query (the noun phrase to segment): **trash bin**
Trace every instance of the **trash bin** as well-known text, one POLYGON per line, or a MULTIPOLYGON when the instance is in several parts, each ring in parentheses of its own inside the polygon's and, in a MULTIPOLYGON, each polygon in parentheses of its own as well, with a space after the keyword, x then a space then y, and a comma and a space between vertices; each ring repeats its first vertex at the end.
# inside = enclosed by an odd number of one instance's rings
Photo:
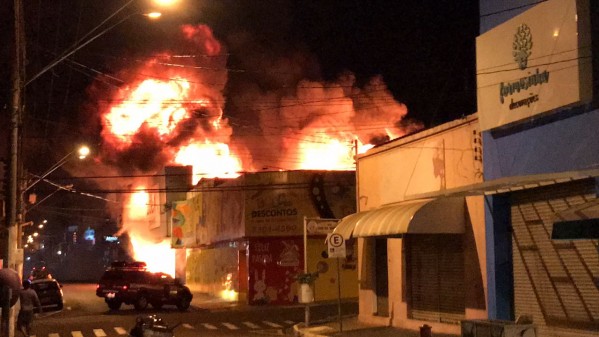
POLYGON ((432 337, 432 327, 426 324, 425 324, 420 327, 420 337, 432 337))

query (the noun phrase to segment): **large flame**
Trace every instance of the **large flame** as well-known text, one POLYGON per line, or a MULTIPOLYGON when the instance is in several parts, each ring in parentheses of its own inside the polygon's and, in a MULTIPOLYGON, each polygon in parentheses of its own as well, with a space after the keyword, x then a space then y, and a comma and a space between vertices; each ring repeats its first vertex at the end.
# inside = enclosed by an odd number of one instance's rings
POLYGON ((171 247, 170 240, 164 240, 160 242, 156 242, 144 239, 143 236, 135 231, 129 231, 129 236, 134 254, 133 258, 137 261, 141 261, 145 262, 147 266, 147 270, 154 272, 161 272, 166 273, 172 276, 175 276, 175 251, 171 247))
MULTIPOLYGON (((354 156, 371 148, 378 143, 403 135, 419 127, 401 127, 399 122, 407 113, 407 107, 395 100, 380 78, 374 78, 362 88, 357 88, 355 76, 345 74, 332 83, 300 81, 295 88, 284 85, 280 92, 266 92, 262 90, 249 90, 239 93, 230 93, 237 115, 234 123, 223 116, 225 86, 228 76, 226 55, 224 48, 206 25, 191 26, 186 24, 180 32, 205 58, 186 57, 182 62, 165 52, 122 72, 127 80, 112 96, 102 110, 102 134, 105 146, 105 161, 132 171, 153 174, 167 165, 189 165, 193 167, 194 183, 203 178, 229 178, 260 168, 327 170, 351 170, 355 168, 354 156)), ((145 238, 142 231, 124 223, 131 237, 135 258, 147 262, 149 269, 174 273, 174 254, 168 243, 145 238)), ((128 221, 135 223, 148 215, 149 195, 143 186, 128 200, 128 221)))
POLYGON ((179 149, 174 161, 179 164, 192 166, 194 177, 196 177, 195 182, 201 178, 212 178, 217 177, 234 178, 240 175, 242 168, 241 160, 231 155, 230 150, 227 144, 219 143, 212 143, 208 142, 190 144, 179 149))
MULTIPOLYGON (((164 137, 174 130, 177 124, 182 120, 189 117, 189 113, 183 106, 181 102, 187 99, 189 92, 189 83, 184 79, 176 78, 170 81, 162 81, 149 79, 142 82, 129 93, 128 97, 119 104, 114 106, 105 117, 105 125, 109 127, 111 133, 117 137, 119 141, 118 145, 124 146, 130 142, 135 134, 143 127, 153 128, 160 137, 164 137)), ((197 103, 203 103, 199 99, 197 103)))
POLYGON ((149 204, 149 195, 144 186, 138 186, 136 190, 132 195, 130 199, 129 204, 127 208, 129 212, 129 218, 132 220, 139 220, 147 218, 148 211, 147 211, 149 204))

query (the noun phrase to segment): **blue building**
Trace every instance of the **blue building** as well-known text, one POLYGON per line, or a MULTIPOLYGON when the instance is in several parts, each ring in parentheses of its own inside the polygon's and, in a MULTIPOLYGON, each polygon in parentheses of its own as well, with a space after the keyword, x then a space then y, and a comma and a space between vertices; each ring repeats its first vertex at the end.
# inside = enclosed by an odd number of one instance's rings
POLYGON ((484 193, 487 243, 487 301, 489 318, 514 320, 522 316, 531 316, 537 328, 537 336, 599 336, 599 112, 598 108, 599 30, 599 2, 586 0, 510 1, 480 0, 481 33, 477 40, 477 99, 484 149, 484 183, 473 189, 484 193))

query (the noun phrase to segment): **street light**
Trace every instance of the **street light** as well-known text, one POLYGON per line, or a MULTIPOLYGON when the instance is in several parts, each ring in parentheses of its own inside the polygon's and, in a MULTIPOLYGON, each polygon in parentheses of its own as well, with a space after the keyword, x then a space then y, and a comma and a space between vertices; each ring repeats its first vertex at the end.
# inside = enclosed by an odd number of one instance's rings
MULTIPOLYGON (((26 86, 64 60, 79 50, 122 23, 132 17, 132 16, 141 14, 151 19, 156 19, 160 18, 162 14, 159 12, 143 13, 135 12, 121 19, 120 20, 97 33, 96 32, 104 26, 109 21, 114 17, 132 4, 135 0, 130 0, 122 6, 77 41, 61 55, 45 67, 30 79, 23 84, 26 86)), ((171 6, 179 0, 153 0, 158 6, 165 7, 171 6)))
MULTIPOLYGON (((20 237, 21 222, 22 216, 17 203, 17 199, 22 200, 23 193, 18 183, 20 167, 21 133, 24 106, 23 93, 26 86, 65 59, 115 26, 113 25, 88 39, 93 34, 112 18, 133 3, 136 0, 129 0, 121 7, 91 31, 80 39, 69 49, 54 61, 45 67, 28 81, 25 77, 25 47, 26 43, 25 30, 24 9, 23 0, 14 0, 13 10, 14 16, 14 46, 12 56, 12 68, 11 77, 12 87, 10 129, 10 172, 8 200, 9 200, 8 214, 6 218, 6 228, 7 232, 6 239, 2 242, 4 246, 2 267, 15 269, 18 273, 22 273, 22 261, 17 261, 18 255, 23 255, 18 253, 20 237)), ((2 311, 0 319, 0 335, 7 337, 14 337, 15 315, 10 302, 6 301, 0 304, 2 311)), ((29 186, 25 190, 29 189, 63 164, 62 163, 43 175, 35 182, 29 186)), ((165 4, 172 3, 172 0, 160 0, 159 4, 165 4)))
POLYGON ((69 153, 52 166, 46 172, 36 178, 38 179, 24 187, 21 195, 23 196, 25 192, 26 192, 38 183, 43 180, 52 173, 62 166, 76 153, 79 159, 85 159, 89 155, 90 151, 89 147, 84 145, 76 149, 69 153))
MULTIPOLYGON (((21 190, 20 197, 21 204, 19 218, 18 216, 17 231, 17 250, 22 246, 21 238, 22 228, 28 225, 34 224, 31 222, 23 223, 26 217, 26 212, 29 210, 25 208, 24 203, 24 197, 25 193, 38 183, 43 180, 48 176, 66 163, 76 154, 80 160, 84 159, 90 154, 90 150, 88 146, 83 145, 67 154, 40 176, 36 176, 37 178, 36 180, 26 186, 21 190)), ((51 196, 59 190, 52 193, 37 204, 42 202, 51 196)), ((20 270, 20 266, 16 268, 20 270)), ((67 188, 62 186, 61 186, 61 188, 67 188)), ((40 228, 43 228, 43 224, 41 226, 40 228)), ((46 223, 45 219, 44 223, 46 223)))

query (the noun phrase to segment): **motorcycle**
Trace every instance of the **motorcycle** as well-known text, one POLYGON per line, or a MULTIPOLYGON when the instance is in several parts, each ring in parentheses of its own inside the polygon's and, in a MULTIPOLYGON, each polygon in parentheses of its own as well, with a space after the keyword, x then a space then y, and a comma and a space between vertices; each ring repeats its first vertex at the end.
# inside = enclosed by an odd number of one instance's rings
POLYGON ((132 337, 174 337, 174 331, 181 323, 176 324, 173 326, 168 326, 164 320, 156 315, 150 315, 146 316, 139 316, 136 318, 136 322, 135 326, 131 329, 129 335, 132 337))

